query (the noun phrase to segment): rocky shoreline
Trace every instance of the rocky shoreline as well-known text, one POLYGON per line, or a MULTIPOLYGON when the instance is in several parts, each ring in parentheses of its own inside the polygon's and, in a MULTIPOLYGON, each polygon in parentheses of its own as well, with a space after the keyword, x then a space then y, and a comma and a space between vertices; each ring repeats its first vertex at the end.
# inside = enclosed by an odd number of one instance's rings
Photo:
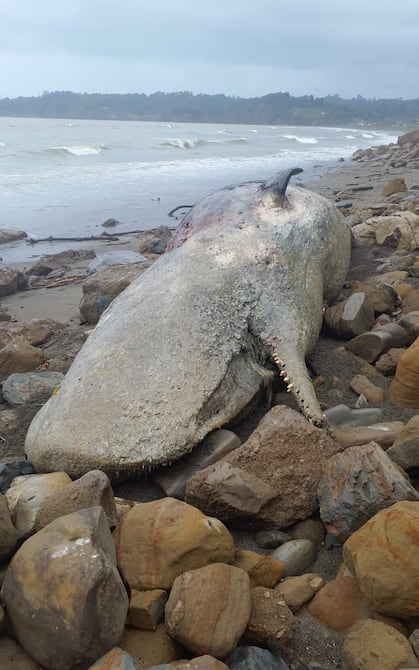
POLYGON ((35 474, 24 458, 24 437, 32 417, 58 385, 108 303, 163 252, 171 232, 164 226, 111 250, 130 252, 111 267, 85 273, 97 260, 94 252, 73 252, 47 257, 25 269, 1 269, 0 378, 3 384, 0 411, 0 551, 3 607, 0 611, 0 667, 45 670, 168 668, 203 670, 291 669, 394 670, 419 666, 419 130, 400 137, 397 144, 358 152, 351 163, 307 186, 333 199, 352 227, 353 249, 350 272, 338 303, 325 308, 324 327, 310 362, 316 392, 331 426, 330 432, 309 425, 279 381, 275 382, 271 410, 262 400, 246 420, 213 433, 196 450, 173 466, 145 474, 143 481, 110 482, 106 474, 95 469, 72 482, 66 473, 35 474))

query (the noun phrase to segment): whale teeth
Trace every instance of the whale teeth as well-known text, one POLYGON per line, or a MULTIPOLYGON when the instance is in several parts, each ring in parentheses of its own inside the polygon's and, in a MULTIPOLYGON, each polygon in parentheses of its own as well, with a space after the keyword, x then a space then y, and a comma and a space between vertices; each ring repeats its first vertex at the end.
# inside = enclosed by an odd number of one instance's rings
POLYGON ((291 392, 294 387, 294 383, 293 385, 292 383, 287 386, 287 391, 288 393, 291 392))

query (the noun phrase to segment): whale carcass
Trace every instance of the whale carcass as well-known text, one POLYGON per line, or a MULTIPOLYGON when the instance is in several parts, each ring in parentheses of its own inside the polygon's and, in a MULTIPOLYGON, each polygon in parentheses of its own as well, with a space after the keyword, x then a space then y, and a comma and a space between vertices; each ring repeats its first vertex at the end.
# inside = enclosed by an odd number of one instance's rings
POLYGON ((128 477, 149 466, 169 463, 185 455, 211 431, 224 425, 244 409, 272 375, 273 361, 309 421, 324 426, 324 419, 304 361, 315 345, 321 327, 323 303, 338 295, 348 269, 350 253, 350 230, 343 217, 327 199, 306 189, 287 185, 291 175, 301 172, 298 168, 280 173, 266 182, 247 182, 217 190, 197 203, 183 219, 168 251, 114 300, 77 356, 58 393, 52 396, 37 414, 28 430, 25 447, 27 456, 38 471, 63 470, 76 477, 93 468, 103 469, 112 477, 128 477))

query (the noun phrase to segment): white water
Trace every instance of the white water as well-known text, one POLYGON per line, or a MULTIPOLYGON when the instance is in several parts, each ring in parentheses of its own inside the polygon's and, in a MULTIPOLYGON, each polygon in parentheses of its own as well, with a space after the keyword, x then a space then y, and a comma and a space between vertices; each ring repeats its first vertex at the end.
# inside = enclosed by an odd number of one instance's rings
MULTIPOLYGON (((239 181, 268 178, 280 170, 292 166, 305 168, 301 179, 306 180, 333 168, 340 157, 348 158, 356 149, 395 141, 396 135, 388 132, 366 131, 362 128, 332 128, 168 123, 0 118, 0 228, 17 228, 37 237, 62 237, 98 235, 103 231, 101 223, 112 216, 122 222, 117 231, 149 228, 163 224, 173 224, 166 214, 177 205, 190 204, 215 188, 239 181)), ((21 260, 30 255, 26 243, 2 245, 1 252, 4 264, 21 260)))

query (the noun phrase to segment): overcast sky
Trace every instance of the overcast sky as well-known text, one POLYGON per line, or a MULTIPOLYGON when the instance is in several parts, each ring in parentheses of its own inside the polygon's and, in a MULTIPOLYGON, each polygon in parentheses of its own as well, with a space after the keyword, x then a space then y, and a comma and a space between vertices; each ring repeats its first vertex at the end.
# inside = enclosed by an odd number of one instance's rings
POLYGON ((197 93, 222 93, 246 97, 260 96, 272 92, 287 91, 293 95, 313 94, 317 96, 335 93, 346 96, 419 98, 419 0, 215 0, 0 0, 0 97, 38 95, 45 91, 63 90, 118 93, 188 90, 197 93))

